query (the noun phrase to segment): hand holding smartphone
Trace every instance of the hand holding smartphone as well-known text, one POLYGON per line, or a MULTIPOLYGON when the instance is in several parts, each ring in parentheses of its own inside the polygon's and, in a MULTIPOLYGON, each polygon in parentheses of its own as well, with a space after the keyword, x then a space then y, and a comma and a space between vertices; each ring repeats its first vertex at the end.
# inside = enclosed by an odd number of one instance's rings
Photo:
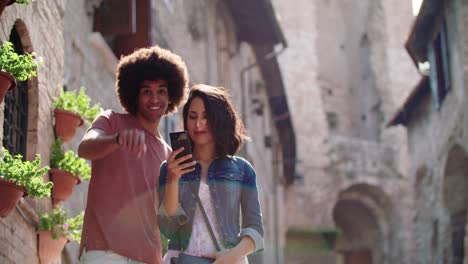
MULTIPOLYGON (((180 131, 178 132, 171 132, 170 135, 171 146, 173 150, 174 151, 180 148, 180 147, 184 147, 184 150, 176 156, 176 159, 189 154, 192 154, 192 148, 189 136, 187 131, 180 131)), ((194 161, 191 157, 190 159, 183 162, 181 163, 186 163, 194 161)))

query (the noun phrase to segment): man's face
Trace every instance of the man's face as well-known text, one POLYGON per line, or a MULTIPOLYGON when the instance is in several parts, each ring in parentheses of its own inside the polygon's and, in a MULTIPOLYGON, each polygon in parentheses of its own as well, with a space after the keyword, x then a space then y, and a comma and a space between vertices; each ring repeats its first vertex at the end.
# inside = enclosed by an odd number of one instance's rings
POLYGON ((167 109, 169 101, 168 86, 167 82, 164 80, 158 80, 156 81, 143 81, 138 97, 137 116, 147 121, 152 122, 158 122, 165 113, 167 109))

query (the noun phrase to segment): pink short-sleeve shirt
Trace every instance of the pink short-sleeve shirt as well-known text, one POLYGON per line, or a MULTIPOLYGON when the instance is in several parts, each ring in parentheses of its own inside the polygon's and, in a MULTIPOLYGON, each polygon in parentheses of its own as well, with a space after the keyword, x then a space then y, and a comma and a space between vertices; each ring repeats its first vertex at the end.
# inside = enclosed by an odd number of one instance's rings
POLYGON ((162 162, 167 159, 171 151, 166 142, 145 131, 136 118, 129 114, 121 114, 109 110, 102 113, 93 123, 90 129, 99 129, 110 135, 126 129, 142 129, 145 133, 146 153, 141 157, 137 157, 123 148, 117 150, 101 159, 92 161, 92 176, 90 181, 82 235, 81 249, 92 250, 108 250, 135 260, 147 263, 161 263, 161 245, 156 214, 158 206, 158 198, 157 194, 159 175, 159 169, 162 162))

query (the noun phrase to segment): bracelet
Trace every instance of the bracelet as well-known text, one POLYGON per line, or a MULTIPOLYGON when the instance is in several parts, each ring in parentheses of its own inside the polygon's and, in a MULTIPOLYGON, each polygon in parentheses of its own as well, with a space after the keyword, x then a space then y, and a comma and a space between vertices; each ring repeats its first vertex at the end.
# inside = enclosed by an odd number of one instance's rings
POLYGON ((118 146, 122 146, 121 145, 119 141, 120 137, 120 133, 117 133, 116 137, 115 138, 115 142, 118 146))

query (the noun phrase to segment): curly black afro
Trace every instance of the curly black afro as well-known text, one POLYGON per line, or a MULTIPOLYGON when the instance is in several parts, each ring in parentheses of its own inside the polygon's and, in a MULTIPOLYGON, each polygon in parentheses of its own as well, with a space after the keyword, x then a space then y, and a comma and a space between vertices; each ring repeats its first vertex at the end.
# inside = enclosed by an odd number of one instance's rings
POLYGON ((150 81, 165 80, 168 84, 169 104, 165 114, 167 115, 176 111, 180 105, 185 99, 188 89, 188 85, 189 79, 187 69, 185 63, 181 57, 168 50, 157 46, 139 49, 132 53, 121 58, 118 65, 116 87, 118 97, 123 108, 132 115, 136 115, 137 109, 138 95, 143 81, 150 81))

